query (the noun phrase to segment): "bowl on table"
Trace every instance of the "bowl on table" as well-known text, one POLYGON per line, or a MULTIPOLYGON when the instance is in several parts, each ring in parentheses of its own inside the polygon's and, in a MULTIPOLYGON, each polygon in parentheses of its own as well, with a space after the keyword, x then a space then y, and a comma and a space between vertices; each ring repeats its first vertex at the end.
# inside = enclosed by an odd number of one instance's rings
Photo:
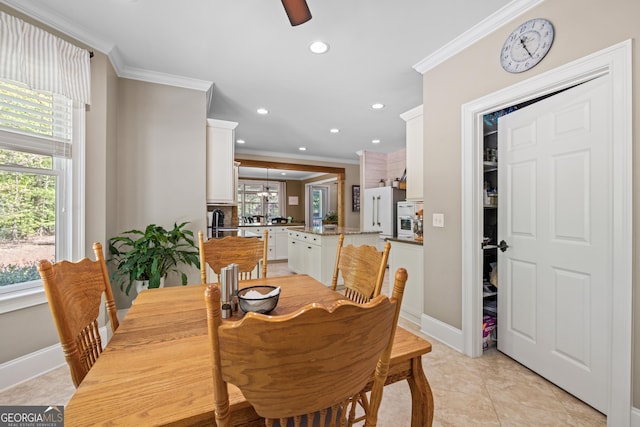
POLYGON ((237 293, 240 308, 245 312, 254 312, 266 314, 272 311, 277 305, 280 293, 280 288, 275 286, 253 286, 240 289, 237 293))

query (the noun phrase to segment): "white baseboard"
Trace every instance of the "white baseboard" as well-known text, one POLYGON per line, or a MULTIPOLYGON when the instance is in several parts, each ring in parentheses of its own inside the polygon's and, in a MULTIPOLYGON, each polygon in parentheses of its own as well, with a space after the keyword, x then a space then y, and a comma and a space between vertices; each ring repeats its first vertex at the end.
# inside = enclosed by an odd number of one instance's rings
POLYGON ((631 412, 631 427, 640 427, 640 409, 635 407, 632 407, 631 412))
POLYGON ((463 335, 461 330, 453 327, 441 321, 424 314, 423 313, 421 320, 421 332, 422 332, 434 338, 457 351, 463 353, 464 346, 463 339, 463 335))
POLYGON ((421 319, 422 313, 417 312, 412 310, 401 310, 400 317, 401 317, 409 322, 410 322, 418 327, 421 327, 421 319))
POLYGON ((64 354, 63 354, 60 343, 56 344, 7 362, 0 365, 0 390, 4 391, 6 389, 28 380, 32 379, 65 364, 64 354))
MULTIPOLYGON (((30 380, 66 364, 61 345, 58 343, 9 361, 0 365, 0 392, 12 387, 20 383, 30 380)), ((108 341, 107 334, 107 328, 106 326, 99 329, 103 344, 108 341)))

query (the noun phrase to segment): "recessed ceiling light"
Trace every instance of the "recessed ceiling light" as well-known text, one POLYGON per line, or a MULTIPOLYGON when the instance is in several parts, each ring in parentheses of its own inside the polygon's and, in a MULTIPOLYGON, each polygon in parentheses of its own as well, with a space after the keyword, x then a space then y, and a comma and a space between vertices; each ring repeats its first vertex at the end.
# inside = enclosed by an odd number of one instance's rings
POLYGON ((329 45, 327 43, 320 41, 315 41, 309 45, 309 50, 313 53, 318 54, 322 54, 326 53, 329 49, 329 45))
POLYGON ((380 143, 380 139, 373 139, 372 142, 374 144, 378 144, 380 143))
POLYGON ((238 144, 244 144, 245 142, 245 140, 239 139, 236 141, 238 144))
POLYGON ((333 128, 329 130, 331 131, 329 132, 334 133, 338 133, 341 131, 337 128, 333 128))
POLYGON ((281 176, 282 174, 283 176, 288 174, 285 172, 281 172, 281 176))
POLYGON ((371 108, 374 109, 380 109, 384 108, 385 105, 381 103, 376 103, 372 104, 371 108))
POLYGON ((264 115, 268 114, 268 110, 264 108, 258 108, 257 111, 258 114, 264 115))
POLYGON ((299 147, 299 150, 302 151, 306 151, 306 147, 299 147))

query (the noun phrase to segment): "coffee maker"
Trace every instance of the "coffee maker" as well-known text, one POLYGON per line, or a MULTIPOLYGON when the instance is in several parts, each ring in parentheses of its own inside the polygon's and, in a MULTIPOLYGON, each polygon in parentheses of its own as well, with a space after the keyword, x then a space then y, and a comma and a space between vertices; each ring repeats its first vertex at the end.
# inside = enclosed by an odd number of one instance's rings
POLYGON ((218 209, 213 209, 215 210, 209 212, 209 217, 210 223, 208 227, 209 229, 209 238, 213 237, 217 237, 219 230, 224 227, 224 214, 222 210, 218 209))

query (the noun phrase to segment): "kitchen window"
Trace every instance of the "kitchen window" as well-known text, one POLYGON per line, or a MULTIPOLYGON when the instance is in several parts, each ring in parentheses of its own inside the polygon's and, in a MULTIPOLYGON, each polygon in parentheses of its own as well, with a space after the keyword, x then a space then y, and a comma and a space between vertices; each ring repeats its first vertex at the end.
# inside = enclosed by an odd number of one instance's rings
POLYGON ((264 219, 282 216, 282 201, 284 193, 284 183, 276 181, 265 181, 239 180, 238 187, 238 217, 244 217, 263 216, 264 219))

